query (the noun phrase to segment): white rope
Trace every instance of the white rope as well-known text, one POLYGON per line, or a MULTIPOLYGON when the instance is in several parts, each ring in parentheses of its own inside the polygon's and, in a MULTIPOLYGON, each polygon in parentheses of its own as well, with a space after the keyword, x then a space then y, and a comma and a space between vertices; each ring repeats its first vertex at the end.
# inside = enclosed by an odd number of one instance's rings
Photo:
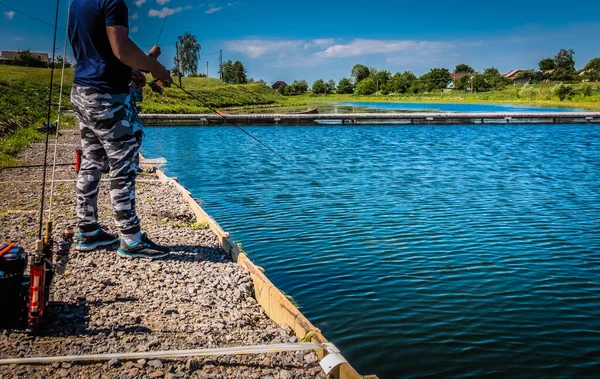
POLYGON ((59 362, 79 362, 102 361, 108 361, 112 359, 123 360, 135 360, 140 359, 190 357, 193 356, 214 356, 237 355, 258 354, 321 349, 326 348, 322 344, 310 343, 286 343, 282 344, 247 346, 242 346, 225 348, 161 351, 151 352, 121 353, 107 354, 77 355, 63 356, 22 358, 6 359, 0 360, 0 365, 21 364, 39 364, 59 362))
POLYGON ((65 36, 63 48, 64 57, 63 58, 60 89, 57 114, 55 142, 54 146, 53 163, 51 185, 50 189, 49 208, 48 219, 51 219, 52 214, 54 191, 54 186, 56 169, 56 165, 58 145, 59 130, 60 126, 61 108, 62 99, 64 82, 65 68, 67 57, 67 53, 68 27, 70 15, 70 1, 68 2, 67 19, 66 23, 67 25, 67 31, 65 31, 65 36))
MULTIPOLYGON (((14 184, 35 183, 41 183, 43 180, 28 180, 26 181, 0 181, 0 184, 14 184)), ((162 183, 167 184, 166 180, 154 179, 136 179, 135 182, 138 183, 162 183)), ((70 182, 75 183, 79 179, 68 179, 58 180, 58 179, 53 182, 60 183, 65 183, 70 182)), ((111 178, 101 179, 100 182, 105 182, 113 180, 119 180, 124 178, 118 177, 116 178, 111 178)))

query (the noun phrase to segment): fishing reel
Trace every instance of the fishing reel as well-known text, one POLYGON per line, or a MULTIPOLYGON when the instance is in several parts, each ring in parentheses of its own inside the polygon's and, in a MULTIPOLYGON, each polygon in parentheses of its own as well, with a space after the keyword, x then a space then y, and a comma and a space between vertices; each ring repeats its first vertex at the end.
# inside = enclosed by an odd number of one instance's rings
POLYGON ((39 329, 43 322, 49 302, 51 284, 55 274, 63 274, 67 265, 69 253, 74 237, 74 230, 69 228, 64 232, 61 241, 55 242, 51 237, 52 223, 48 221, 45 235, 43 241, 36 241, 36 251, 29 258, 24 249, 11 243, 0 244, 0 310, 0 328, 9 328, 28 329, 34 333, 39 329), (25 274, 25 269, 29 260, 29 275, 25 274))

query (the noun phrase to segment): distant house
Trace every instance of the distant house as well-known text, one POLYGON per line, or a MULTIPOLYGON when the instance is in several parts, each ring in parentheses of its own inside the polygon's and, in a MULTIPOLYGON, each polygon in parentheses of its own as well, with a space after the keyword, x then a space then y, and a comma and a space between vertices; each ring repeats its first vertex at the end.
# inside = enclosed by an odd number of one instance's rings
POLYGON ((272 86, 273 89, 281 93, 283 92, 288 85, 286 82, 282 81, 276 81, 272 86))
MULTIPOLYGON (((3 61, 3 63, 9 63, 13 61, 17 58, 18 58, 21 52, 19 51, 2 51, 0 57, 0 61, 3 61)), ((38 57, 42 63, 46 63, 46 65, 49 61, 49 58, 48 53, 32 52, 31 51, 31 55, 35 57, 38 57)))
POLYGON ((531 82, 531 78, 520 78, 518 77, 520 73, 525 70, 519 69, 514 69, 516 70, 512 70, 505 74, 501 75, 503 77, 509 80, 512 84, 516 85, 523 84, 530 84, 531 82))

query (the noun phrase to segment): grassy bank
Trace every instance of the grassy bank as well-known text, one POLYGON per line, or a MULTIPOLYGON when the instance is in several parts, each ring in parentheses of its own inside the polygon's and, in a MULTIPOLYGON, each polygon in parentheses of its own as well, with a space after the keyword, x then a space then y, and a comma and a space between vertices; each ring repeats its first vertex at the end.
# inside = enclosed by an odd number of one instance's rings
POLYGON ((592 92, 590 96, 584 95, 582 89, 583 84, 573 84, 575 95, 563 101, 552 95, 552 88, 556 85, 549 82, 537 85, 532 85, 523 90, 524 85, 508 86, 501 90, 477 93, 454 91, 447 93, 399 94, 363 96, 352 94, 337 94, 317 95, 310 93, 298 96, 287 97, 286 104, 290 106, 317 102, 403 102, 426 103, 463 103, 531 105, 545 107, 558 107, 577 108, 591 110, 600 110, 600 83, 589 83, 592 87, 592 92))
MULTIPOLYGON (((50 75, 50 70, 41 68, 30 68, 11 66, 0 66, 0 168, 20 163, 15 158, 15 154, 27 147, 30 143, 43 140, 44 134, 35 130, 40 127, 47 118, 50 75)), ((70 106, 69 96, 73 73, 71 69, 65 72, 65 80, 68 84, 63 89, 62 106, 70 106)), ((53 90, 54 103, 58 104, 58 96, 60 89, 60 76, 56 76, 54 81, 53 90)), ((73 120, 63 119, 63 126, 73 124, 73 120)), ((53 106, 51 119, 56 120, 56 106, 53 106)))
MULTIPOLYGON (((44 68, 34 68, 0 65, 0 167, 18 164, 15 155, 33 142, 42 141, 43 134, 34 130, 46 122, 50 75, 51 70, 44 68)), ((237 85, 227 85, 217 79, 203 78, 183 78, 183 86, 212 107, 221 108, 240 106, 269 106, 287 101, 282 96, 265 85, 259 84, 237 85)), ((140 104, 143 112, 152 113, 201 113, 211 111, 175 87, 166 89, 163 95, 155 94, 146 86, 144 103, 140 104)), ((71 108, 70 95, 75 69, 66 69, 65 73, 62 102, 64 108, 71 108)), ((52 121, 56 119, 56 113, 61 77, 61 70, 55 70, 53 93, 52 121)), ((63 127, 69 124, 73 125, 75 119, 69 120, 63 118, 63 127)))
MULTIPOLYGON (((269 87, 259 83, 240 85, 228 85, 217 79, 209 78, 182 78, 182 84, 185 89, 201 99, 205 104, 215 108, 221 108, 251 106, 265 106, 287 102, 284 97, 269 87)), ((152 92, 148 86, 144 90, 144 101, 140 105, 142 113, 199 113, 210 112, 210 110, 173 85, 164 91, 162 95, 152 92)))

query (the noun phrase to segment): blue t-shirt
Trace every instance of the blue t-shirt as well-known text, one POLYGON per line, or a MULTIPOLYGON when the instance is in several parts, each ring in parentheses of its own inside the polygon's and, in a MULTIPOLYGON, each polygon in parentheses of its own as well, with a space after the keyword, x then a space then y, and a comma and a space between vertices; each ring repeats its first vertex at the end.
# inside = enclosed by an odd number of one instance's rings
POLYGON ((95 89, 104 93, 128 93, 131 79, 131 68, 119 61, 113 53, 106 31, 106 26, 123 26, 128 28, 128 9, 124 0, 73 0, 70 9, 69 28, 69 37, 77 64, 75 71, 74 83, 95 89))

